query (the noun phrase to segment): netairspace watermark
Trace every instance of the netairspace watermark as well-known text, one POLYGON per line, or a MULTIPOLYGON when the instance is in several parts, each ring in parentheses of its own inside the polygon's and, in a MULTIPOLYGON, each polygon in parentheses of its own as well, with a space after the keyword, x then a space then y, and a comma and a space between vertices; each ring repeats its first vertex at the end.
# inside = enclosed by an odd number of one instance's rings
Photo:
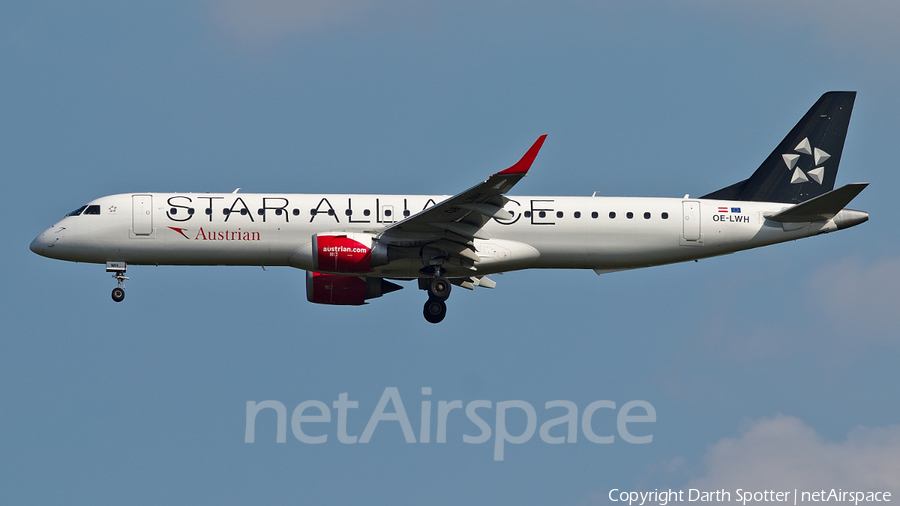
MULTIPOLYGON (((538 430, 540 441, 549 444, 577 443, 579 430, 579 409, 576 403, 564 399, 545 402, 543 419, 553 414, 537 428, 539 418, 535 407, 523 400, 511 400, 495 402, 488 400, 473 400, 464 405, 463 400, 437 401, 435 408, 431 399, 432 390, 429 386, 421 389, 422 397, 419 424, 418 441, 397 387, 386 387, 360 436, 348 434, 348 419, 351 415, 350 411, 359 407, 359 401, 349 399, 348 393, 340 393, 331 406, 319 400, 305 400, 295 407, 290 418, 290 427, 295 438, 304 444, 325 444, 333 434, 341 444, 369 443, 381 422, 394 422, 398 424, 407 443, 430 443, 433 435, 436 443, 446 443, 448 438, 448 419, 459 420, 464 416, 473 426, 464 433, 452 432, 451 437, 460 437, 467 444, 483 444, 494 438, 494 461, 503 461, 505 444, 526 444, 538 430), (511 434, 507 427, 507 414, 517 418, 525 417, 525 426, 521 433, 511 434), (320 426, 332 423, 332 409, 336 410, 336 427, 320 426), (435 432, 432 431, 432 418, 435 414, 435 432), (468 433, 472 428, 477 433, 473 435, 468 433), (389 403, 393 411, 387 411, 389 403)), ((652 442, 654 436, 646 432, 647 428, 636 425, 656 422, 656 410, 650 403, 642 400, 631 400, 618 408, 613 400, 599 400, 590 403, 581 410, 580 421, 581 433, 587 441, 597 444, 613 444, 617 438, 611 426, 600 429, 594 419, 598 410, 610 410, 616 413, 615 431, 622 440, 631 444, 646 444, 652 442), (637 431, 642 435, 635 435, 630 431, 637 431)), ((276 443, 286 443, 288 417, 286 405, 274 399, 259 402, 246 401, 245 443, 255 443, 257 417, 262 410, 273 410, 276 414, 275 439, 276 443)))
POLYGON ((825 502, 838 503, 852 503, 857 506, 860 502, 891 502, 891 492, 881 491, 858 491, 844 490, 840 488, 827 490, 801 491, 797 489, 785 491, 768 490, 754 491, 738 488, 733 493, 725 489, 707 491, 691 488, 686 492, 682 490, 626 491, 611 489, 609 493, 609 501, 626 503, 630 506, 639 506, 652 505, 665 506, 671 502, 735 502, 745 506, 749 503, 768 502, 789 503, 789 504, 825 502))

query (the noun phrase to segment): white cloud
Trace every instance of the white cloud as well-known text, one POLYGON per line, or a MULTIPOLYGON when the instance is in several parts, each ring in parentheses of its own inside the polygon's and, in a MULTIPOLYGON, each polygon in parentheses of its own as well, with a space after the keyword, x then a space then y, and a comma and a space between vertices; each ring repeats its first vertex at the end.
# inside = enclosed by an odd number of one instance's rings
MULTIPOLYGON (((749 422, 739 437, 722 439, 710 447, 703 459, 701 476, 673 486, 655 484, 642 479, 634 492, 647 492, 655 489, 683 491, 683 500, 687 502, 689 489, 708 491, 724 490, 731 493, 722 503, 740 504, 736 491, 751 492, 777 491, 792 492, 788 504, 794 504, 794 493, 828 491, 832 489, 853 492, 890 492, 893 503, 900 495, 900 424, 878 428, 858 427, 851 430, 844 441, 837 442, 827 441, 812 428, 793 416, 778 415, 749 422)), ((662 473, 670 479, 689 473, 687 461, 679 457, 662 464, 650 474, 662 473)), ((612 504, 609 498, 610 488, 588 494, 579 504, 612 504)), ((814 503, 797 499, 798 504, 814 503)), ((660 504, 652 501, 644 504, 651 506, 660 504)), ((751 506, 760 502, 747 502, 751 506)), ((669 502, 670 506, 681 503, 669 502)), ((614 502, 619 505, 628 503, 614 502)))
POLYGON ((723 439, 711 447, 704 459, 707 471, 705 475, 691 482, 682 489, 694 488, 702 490, 724 489, 732 492, 732 502, 735 498, 734 491, 739 488, 750 491, 778 490, 785 491, 813 491, 837 489, 848 491, 890 491, 896 499, 900 492, 900 425, 878 428, 855 428, 843 442, 828 442, 797 418, 780 415, 752 423, 740 437, 723 439))

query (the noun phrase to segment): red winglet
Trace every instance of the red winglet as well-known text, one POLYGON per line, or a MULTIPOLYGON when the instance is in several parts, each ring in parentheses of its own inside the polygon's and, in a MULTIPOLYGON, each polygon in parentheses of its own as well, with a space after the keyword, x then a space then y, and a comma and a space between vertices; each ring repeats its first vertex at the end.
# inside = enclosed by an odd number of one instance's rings
POLYGON ((540 136, 522 158, 516 163, 510 167, 498 173, 502 175, 519 174, 527 173, 534 161, 547 135, 545 134, 540 136))

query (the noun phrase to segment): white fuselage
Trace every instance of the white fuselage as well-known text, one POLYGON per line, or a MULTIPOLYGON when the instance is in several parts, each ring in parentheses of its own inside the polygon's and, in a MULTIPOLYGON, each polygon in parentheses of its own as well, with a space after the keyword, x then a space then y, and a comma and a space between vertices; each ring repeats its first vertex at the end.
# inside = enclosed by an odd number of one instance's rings
MULTIPOLYGON (((313 271, 312 235, 330 232, 354 232, 378 235, 388 226, 447 198, 443 196, 272 194, 202 194, 148 193, 111 195, 91 201, 94 213, 66 217, 37 237, 30 248, 47 257, 80 262, 102 263, 120 261, 132 264, 289 266, 313 271)), ((601 197, 543 197, 511 196, 505 209, 513 214, 512 220, 491 219, 483 229, 491 238, 474 240, 478 258, 475 272, 450 266, 448 276, 482 275, 528 268, 586 268, 600 272, 672 263, 713 256, 814 235, 854 225, 841 212, 831 220, 801 224, 783 224, 764 218, 790 206, 790 204, 667 198, 601 197)), ((359 275, 395 278, 421 277, 422 258, 411 254, 359 275)))

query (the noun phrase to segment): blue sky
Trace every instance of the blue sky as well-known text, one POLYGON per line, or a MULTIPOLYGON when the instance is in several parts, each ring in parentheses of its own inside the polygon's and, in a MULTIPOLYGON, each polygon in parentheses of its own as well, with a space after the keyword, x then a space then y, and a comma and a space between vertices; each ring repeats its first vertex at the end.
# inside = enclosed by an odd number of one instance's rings
MULTIPOLYGON (((311 503, 430 504, 600 504, 611 489, 864 489, 900 491, 900 404, 896 390, 900 291, 899 242, 893 222, 900 41, 894 26, 900 10, 893 2, 459 2, 448 4, 346 0, 299 2, 226 0, 219 2, 92 3, 20 2, 0 6, 0 160, 8 219, 4 221, 0 356, 0 496, 9 504, 311 503), (129 270, 128 300, 116 305, 108 297, 114 283, 101 266, 52 261, 29 252, 28 242, 67 212, 102 194, 157 191, 457 193, 516 160, 540 134, 550 134, 529 176, 514 189, 517 194, 663 196, 701 195, 748 177, 823 91, 859 91, 837 183, 872 182, 851 206, 871 213, 870 222, 839 233, 693 263, 605 275, 576 271, 522 272, 496 276, 496 290, 454 291, 446 321, 434 327, 421 319, 422 294, 411 286, 357 309, 307 304, 302 272, 286 268, 136 266, 129 270), (537 434, 523 445, 506 444, 504 461, 493 461, 494 443, 465 444, 461 437, 478 431, 465 417, 449 418, 447 443, 407 444, 397 422, 382 422, 368 444, 339 444, 334 422, 315 427, 330 439, 321 445, 275 441, 274 415, 259 415, 255 444, 244 443, 246 402, 276 400, 291 410, 306 399, 332 404, 343 391, 360 406, 348 419, 348 432, 359 436, 387 387, 397 387, 417 436, 422 387, 432 387, 431 401, 524 400, 536 408, 539 424, 561 413, 542 409, 546 401, 569 400, 582 410, 595 400, 648 401, 658 420, 634 430, 655 436, 651 444, 612 443, 545 444, 537 434)), ((615 413, 599 410, 594 429, 615 432, 615 413)), ((525 416, 510 410, 510 433, 525 429, 525 416)))

